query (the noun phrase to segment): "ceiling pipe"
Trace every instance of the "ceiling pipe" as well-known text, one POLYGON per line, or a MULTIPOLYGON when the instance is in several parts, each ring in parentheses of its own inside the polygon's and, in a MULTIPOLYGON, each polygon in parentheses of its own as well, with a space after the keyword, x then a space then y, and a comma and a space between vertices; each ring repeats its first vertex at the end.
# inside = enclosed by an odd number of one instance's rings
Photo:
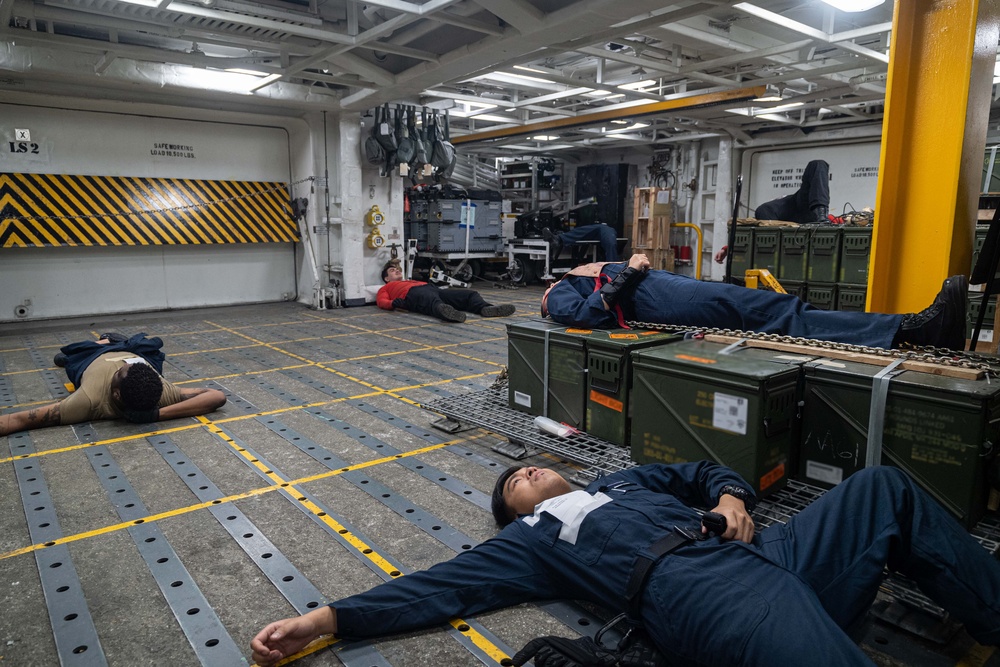
POLYGON ((747 88, 693 96, 662 102, 636 105, 622 109, 610 111, 599 111, 574 117, 551 120, 454 137, 450 140, 455 145, 532 134, 546 134, 554 130, 573 128, 607 122, 611 120, 637 117, 654 114, 749 101, 763 93, 764 86, 755 86, 747 88))

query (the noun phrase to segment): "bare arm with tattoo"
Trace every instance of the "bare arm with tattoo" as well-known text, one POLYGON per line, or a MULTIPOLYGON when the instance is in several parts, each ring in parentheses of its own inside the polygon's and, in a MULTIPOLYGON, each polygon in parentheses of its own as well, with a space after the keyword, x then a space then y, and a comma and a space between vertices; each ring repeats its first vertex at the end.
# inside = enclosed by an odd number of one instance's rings
POLYGON ((180 390, 184 400, 159 408, 158 417, 160 421, 177 418, 202 415, 213 411, 223 406, 227 400, 225 394, 219 390, 206 388, 185 388, 180 390))
POLYGON ((60 425, 60 404, 58 402, 12 413, 0 415, 0 436, 8 435, 12 433, 51 426, 60 425))

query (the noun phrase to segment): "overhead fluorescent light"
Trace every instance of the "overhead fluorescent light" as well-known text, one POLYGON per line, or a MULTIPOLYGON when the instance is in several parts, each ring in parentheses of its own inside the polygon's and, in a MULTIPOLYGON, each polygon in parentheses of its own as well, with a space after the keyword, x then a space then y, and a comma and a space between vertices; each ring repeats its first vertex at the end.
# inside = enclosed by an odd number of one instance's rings
POLYGON ((869 10, 884 3, 886 0, 821 0, 825 3, 845 12, 860 12, 869 10))
POLYGON ((765 102, 780 101, 783 99, 780 90, 776 84, 766 84, 765 91, 763 95, 754 99, 755 102, 765 102))
POLYGON ((223 71, 232 73, 248 75, 256 76, 260 77, 268 75, 262 72, 252 70, 236 68, 230 68, 223 71))
POLYGON ((656 85, 656 81, 651 79, 647 79, 639 81, 616 86, 619 88, 631 90, 640 90, 656 85))
POLYGON ((557 135, 537 135, 531 137, 532 140, 539 141, 550 141, 558 139, 560 137, 557 135))
POLYGON ((649 126, 649 123, 637 122, 629 126, 625 127, 620 127, 604 130, 603 131, 607 134, 617 133, 630 131, 647 127, 649 126))
POLYGON ((547 74, 549 73, 542 70, 531 68, 526 66, 518 65, 514 65, 512 69, 515 69, 532 72, 542 74, 547 74))

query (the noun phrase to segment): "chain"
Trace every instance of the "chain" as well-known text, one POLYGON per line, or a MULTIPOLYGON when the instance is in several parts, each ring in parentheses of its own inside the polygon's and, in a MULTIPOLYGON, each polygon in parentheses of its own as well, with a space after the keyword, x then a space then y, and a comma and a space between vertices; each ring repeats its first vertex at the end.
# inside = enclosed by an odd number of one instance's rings
POLYGON ((631 327, 672 332, 693 332, 777 343, 790 344, 821 350, 832 350, 844 352, 865 354, 889 358, 976 370, 984 373, 990 377, 1000 377, 1000 358, 986 356, 972 352, 957 351, 932 346, 914 347, 903 349, 889 349, 782 335, 727 329, 696 327, 645 322, 630 322, 626 323, 631 327))
POLYGON ((314 181, 316 177, 310 176, 286 185, 282 184, 268 189, 227 198, 197 204, 119 213, 69 216, 36 216, 32 215, 12 216, 3 220, 36 220, 40 221, 53 220, 89 220, 111 218, 126 218, 134 216, 171 212, 184 211, 249 199, 299 185, 305 182, 314 181))

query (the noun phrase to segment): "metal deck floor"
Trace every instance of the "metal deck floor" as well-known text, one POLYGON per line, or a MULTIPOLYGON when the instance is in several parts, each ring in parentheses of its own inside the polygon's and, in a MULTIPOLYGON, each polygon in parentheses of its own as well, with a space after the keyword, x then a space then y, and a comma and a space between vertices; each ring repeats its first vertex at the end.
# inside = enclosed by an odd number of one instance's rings
MULTIPOLYGON (((480 428, 449 435, 430 426, 436 416, 419 405, 488 388, 507 359, 506 322, 536 317, 541 287, 494 291, 477 284, 488 301, 516 303, 519 312, 511 318, 483 319, 473 315, 462 325, 368 307, 317 312, 291 303, 0 325, 0 411, 43 405, 65 395, 65 374, 50 362, 59 346, 111 330, 160 336, 165 341, 167 379, 183 387, 214 386, 228 393, 228 405, 203 419, 184 419, 150 425, 106 422, 37 430, 0 440, 0 665, 197 665, 220 666, 245 664, 250 638, 268 622, 368 588, 384 580, 427 567, 495 534, 487 503, 496 474, 513 462, 492 449, 505 438, 480 428)), ((352 645, 338 643, 295 661, 304 666, 378 667, 494 665, 536 635, 593 631, 596 620, 586 609, 567 603, 521 606, 455 622, 453 626, 352 645)), ((879 631, 865 642, 880 664, 948 665, 967 654, 968 639, 935 646, 879 631)), ((573 477, 587 467, 548 453, 524 460, 554 466, 573 477)), ((1000 665, 995 655, 977 664, 1000 665)))

